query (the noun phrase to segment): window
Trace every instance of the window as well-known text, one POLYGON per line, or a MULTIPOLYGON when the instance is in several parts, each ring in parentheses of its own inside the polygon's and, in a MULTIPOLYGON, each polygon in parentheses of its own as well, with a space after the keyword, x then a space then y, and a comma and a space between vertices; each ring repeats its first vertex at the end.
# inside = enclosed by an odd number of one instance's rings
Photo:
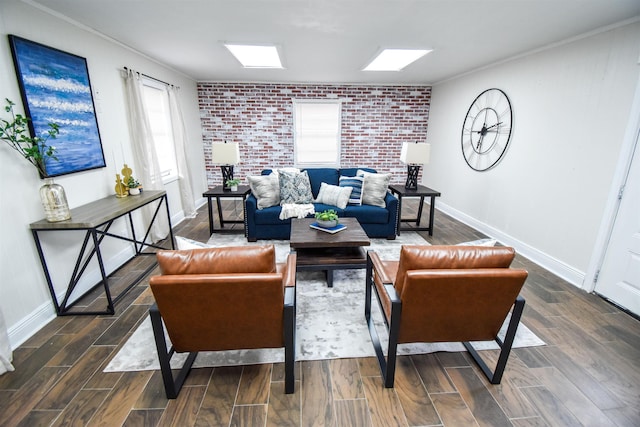
POLYGON ((169 110, 169 102, 168 93, 164 85, 160 84, 146 78, 143 83, 144 85, 144 101, 158 158, 162 179, 164 183, 177 179, 177 167, 171 120, 169 110))
POLYGON ((304 101, 294 100, 294 131, 295 163, 296 167, 310 167, 315 166, 338 167, 340 162, 341 104, 339 100, 321 101, 304 101))

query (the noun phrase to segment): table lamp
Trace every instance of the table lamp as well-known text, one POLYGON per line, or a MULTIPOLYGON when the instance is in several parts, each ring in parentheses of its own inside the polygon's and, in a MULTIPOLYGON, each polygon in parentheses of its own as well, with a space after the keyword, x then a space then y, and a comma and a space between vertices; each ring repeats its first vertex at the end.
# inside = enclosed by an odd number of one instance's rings
POLYGON ((212 143, 212 162, 221 165, 222 179, 223 186, 227 189, 226 182, 229 180, 233 179, 233 169, 234 165, 238 164, 240 160, 239 147, 237 143, 227 143, 226 141, 223 143, 212 143))
POLYGON ((430 144, 426 143, 409 143, 405 142, 402 147, 400 159, 403 163, 407 164, 407 171, 408 175, 404 188, 416 190, 418 183, 418 176, 421 165, 429 163, 430 153, 430 144))

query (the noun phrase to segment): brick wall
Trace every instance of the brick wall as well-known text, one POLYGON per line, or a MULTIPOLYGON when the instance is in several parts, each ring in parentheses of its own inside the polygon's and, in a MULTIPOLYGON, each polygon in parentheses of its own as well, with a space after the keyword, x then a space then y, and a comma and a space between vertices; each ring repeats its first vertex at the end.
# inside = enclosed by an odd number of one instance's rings
POLYGON ((205 163, 207 172, 207 180, 210 187, 221 183, 220 167, 211 162, 211 143, 227 141, 239 143, 242 162, 234 168, 234 175, 246 183, 246 176, 259 174, 262 169, 293 166, 293 99, 341 99, 342 103, 341 167, 371 166, 380 172, 393 173, 393 183, 403 183, 406 178, 406 166, 399 161, 402 142, 424 142, 426 138, 431 92, 431 86, 368 86, 301 84, 204 83, 198 83, 199 104, 203 134, 205 163))

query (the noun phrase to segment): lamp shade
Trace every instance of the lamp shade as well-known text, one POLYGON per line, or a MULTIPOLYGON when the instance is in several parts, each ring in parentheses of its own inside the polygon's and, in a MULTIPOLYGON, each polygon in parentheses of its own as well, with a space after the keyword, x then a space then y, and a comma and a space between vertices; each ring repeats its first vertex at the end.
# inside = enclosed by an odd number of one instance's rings
POLYGON ((425 164, 429 163, 430 157, 430 144, 426 143, 409 143, 405 142, 402 147, 400 159, 402 163, 409 164, 425 164))
POLYGON ((226 165, 233 165, 238 164, 240 160, 239 147, 237 143, 212 143, 212 161, 217 164, 226 165))

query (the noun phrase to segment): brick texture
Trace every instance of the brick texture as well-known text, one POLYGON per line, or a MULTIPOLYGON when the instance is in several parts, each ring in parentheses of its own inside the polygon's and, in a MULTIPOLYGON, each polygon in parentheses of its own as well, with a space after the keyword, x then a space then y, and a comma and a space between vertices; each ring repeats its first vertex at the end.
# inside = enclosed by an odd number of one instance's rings
POLYGON ((293 166, 294 139, 293 134, 293 99, 340 99, 342 103, 341 167, 354 167, 363 166, 375 168, 379 172, 392 173, 392 183, 402 183, 406 178, 406 166, 399 161, 402 142, 424 142, 426 138, 431 94, 431 86, 372 86, 297 84, 209 83, 198 83, 199 106, 203 133, 205 163, 207 172, 207 182, 210 187, 221 183, 220 169, 211 160, 211 143, 227 141, 239 143, 242 162, 234 168, 234 175, 246 183, 246 176, 259 174, 262 169, 293 166))

